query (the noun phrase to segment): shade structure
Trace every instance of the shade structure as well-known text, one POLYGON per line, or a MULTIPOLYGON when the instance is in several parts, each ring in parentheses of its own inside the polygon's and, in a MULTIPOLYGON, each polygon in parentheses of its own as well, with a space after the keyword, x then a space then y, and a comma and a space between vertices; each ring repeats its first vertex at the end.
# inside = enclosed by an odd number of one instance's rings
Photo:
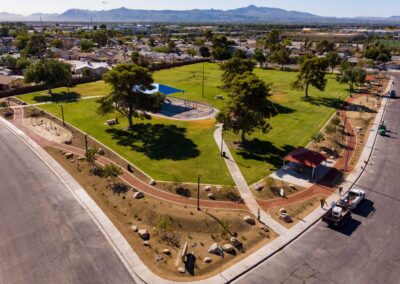
POLYGON ((287 155, 284 158, 284 160, 309 167, 314 168, 321 164, 322 162, 327 160, 327 157, 320 153, 301 147, 300 147, 291 152, 287 155))
POLYGON ((174 93, 185 92, 182 90, 178 89, 165 85, 157 83, 153 83, 152 86, 154 88, 150 89, 142 89, 141 87, 137 86, 134 87, 135 90, 141 90, 143 93, 148 94, 161 93, 165 95, 169 95, 174 93))

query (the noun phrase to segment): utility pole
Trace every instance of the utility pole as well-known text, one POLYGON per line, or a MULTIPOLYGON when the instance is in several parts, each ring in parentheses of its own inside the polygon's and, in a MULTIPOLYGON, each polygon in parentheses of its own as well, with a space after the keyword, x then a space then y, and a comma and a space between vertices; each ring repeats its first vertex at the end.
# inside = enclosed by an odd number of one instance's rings
POLYGON ((197 210, 200 211, 200 183, 201 175, 198 175, 198 180, 197 195, 197 210))

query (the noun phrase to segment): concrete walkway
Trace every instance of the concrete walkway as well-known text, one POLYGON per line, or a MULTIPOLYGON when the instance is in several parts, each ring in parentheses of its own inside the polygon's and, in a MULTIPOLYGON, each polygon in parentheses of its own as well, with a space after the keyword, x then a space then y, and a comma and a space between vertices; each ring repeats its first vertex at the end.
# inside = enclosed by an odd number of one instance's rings
MULTIPOLYGON (((260 221, 272 229, 280 235, 286 234, 288 230, 283 226, 270 217, 258 203, 251 191, 247 183, 233 157, 229 149, 224 141, 222 141, 223 146, 223 150, 225 153, 225 162, 240 194, 250 211, 256 216, 260 215, 260 221)), ((222 126, 220 123, 214 133, 214 138, 221 152, 221 142, 222 126)))

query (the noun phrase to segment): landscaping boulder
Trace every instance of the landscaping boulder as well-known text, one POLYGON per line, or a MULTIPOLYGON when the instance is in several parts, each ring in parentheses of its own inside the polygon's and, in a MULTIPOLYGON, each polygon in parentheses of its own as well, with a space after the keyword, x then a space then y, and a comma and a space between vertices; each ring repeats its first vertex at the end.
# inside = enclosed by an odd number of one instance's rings
POLYGON ((234 237, 231 237, 230 240, 230 244, 237 248, 242 247, 243 244, 238 240, 234 237))
POLYGON ((166 255, 170 255, 171 253, 169 249, 165 249, 161 252, 166 255))
POLYGON ((291 223, 293 222, 292 218, 289 214, 285 213, 284 213, 280 215, 280 218, 286 223, 291 223))
POLYGON ((131 227, 134 232, 138 232, 138 227, 134 225, 131 227))
POLYGON ((204 260, 205 263, 211 263, 212 261, 213 260, 209 257, 205 257, 204 260))
POLYGON ((105 151, 101 148, 98 149, 98 154, 100 155, 104 155, 105 153, 105 151))
POLYGON ((149 247, 147 246, 151 246, 150 245, 149 241, 145 241, 144 240, 143 245, 149 247))
POLYGON ((255 184, 254 187, 255 190, 260 192, 260 190, 261 192, 264 186, 260 184, 255 184))
POLYGON ((156 181, 152 179, 152 180, 149 181, 149 184, 152 185, 156 185, 156 181))
POLYGON ((256 223, 254 219, 249 216, 245 216, 243 219, 245 222, 251 225, 255 225, 256 223))
POLYGON ((204 187, 204 189, 207 193, 208 192, 211 190, 211 186, 209 185, 208 185, 204 187))
POLYGON ((220 252, 220 248, 219 248, 217 243, 214 243, 209 247, 208 252, 209 253, 210 253, 214 254, 219 255, 221 251, 220 252))
POLYGON ((150 239, 150 235, 147 230, 148 229, 140 229, 142 230, 138 230, 138 233, 140 237, 144 240, 146 240, 150 239))
POLYGON ((156 262, 157 261, 163 260, 163 256, 161 255, 156 255, 155 258, 156 262))
POLYGON ((224 244, 223 246, 223 250, 226 252, 231 254, 235 252, 235 249, 233 245, 229 244, 224 244))
POLYGON ((207 196, 209 199, 215 200, 215 197, 213 193, 208 193, 207 196))
POLYGON ((134 193, 134 197, 135 199, 139 199, 144 198, 144 193, 139 191, 134 193))
POLYGON ((72 153, 69 152, 65 154, 65 157, 68 159, 73 157, 73 153, 72 153))
POLYGON ((64 143, 67 145, 71 145, 72 143, 72 139, 67 139, 69 140, 65 140, 64 143))
POLYGON ((186 271, 185 267, 179 267, 178 270, 181 274, 184 274, 186 271))

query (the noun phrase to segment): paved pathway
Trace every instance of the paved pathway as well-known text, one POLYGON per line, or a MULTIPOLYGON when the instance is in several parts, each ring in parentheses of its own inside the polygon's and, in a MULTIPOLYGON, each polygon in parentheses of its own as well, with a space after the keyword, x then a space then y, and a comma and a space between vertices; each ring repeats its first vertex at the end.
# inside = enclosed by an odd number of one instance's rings
MULTIPOLYGON (((281 225, 276 221, 269 216, 262 206, 261 207, 252 193, 247 183, 233 157, 229 149, 224 141, 222 141, 223 146, 222 146, 225 153, 225 161, 227 166, 234 181, 239 192, 245 203, 251 212, 256 216, 260 215, 260 221, 267 225, 280 235, 286 234, 287 229, 281 225)), ((218 125, 218 126, 214 133, 214 138, 221 152, 221 137, 222 125, 218 125)))

